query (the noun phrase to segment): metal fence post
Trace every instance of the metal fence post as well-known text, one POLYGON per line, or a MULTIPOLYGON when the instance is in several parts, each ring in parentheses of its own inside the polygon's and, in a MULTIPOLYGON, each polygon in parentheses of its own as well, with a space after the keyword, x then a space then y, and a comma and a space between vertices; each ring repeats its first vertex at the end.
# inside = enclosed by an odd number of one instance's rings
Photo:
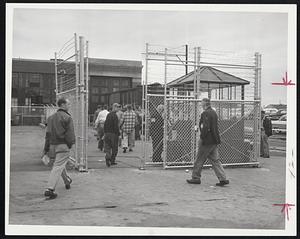
POLYGON ((56 87, 55 92, 56 96, 56 100, 58 100, 58 83, 57 68, 57 54, 55 51, 55 83, 56 87))
POLYGON ((165 56, 164 60, 165 60, 164 84, 164 120, 164 129, 163 146, 163 166, 165 169, 167 157, 167 146, 168 138, 167 121, 167 85, 167 48, 165 48, 165 56))
POLYGON ((81 35, 79 38, 80 63, 79 68, 80 66, 80 93, 79 91, 80 97, 80 121, 79 119, 81 132, 80 137, 80 160, 79 171, 83 171, 84 159, 84 129, 83 125, 84 121, 84 39, 81 35))
POLYGON ((144 124, 142 123, 142 133, 144 134, 143 141, 143 152, 140 169, 143 170, 145 169, 146 156, 147 148, 146 144, 147 140, 148 116, 148 110, 147 103, 148 97, 147 93, 148 75, 148 57, 149 45, 150 44, 146 43, 145 66, 145 78, 143 88, 142 100, 143 104, 142 103, 143 111, 143 117, 142 121, 144 124))
POLYGON ((88 156, 87 152, 88 146, 88 141, 89 119, 88 115, 89 107, 88 101, 89 103, 89 71, 88 62, 89 64, 88 55, 88 41, 86 41, 86 79, 85 77, 86 81, 85 100, 85 116, 86 121, 84 126, 85 130, 85 170, 88 170, 88 156))
POLYGON ((75 89, 76 87, 75 94, 75 102, 73 102, 75 105, 74 110, 75 108, 75 119, 76 131, 75 152, 76 163, 78 164, 75 166, 79 168, 80 160, 78 160, 79 156, 78 152, 79 148, 79 139, 80 141, 79 134, 79 113, 78 109, 79 103, 79 57, 77 35, 75 32, 74 36, 75 48, 75 89))

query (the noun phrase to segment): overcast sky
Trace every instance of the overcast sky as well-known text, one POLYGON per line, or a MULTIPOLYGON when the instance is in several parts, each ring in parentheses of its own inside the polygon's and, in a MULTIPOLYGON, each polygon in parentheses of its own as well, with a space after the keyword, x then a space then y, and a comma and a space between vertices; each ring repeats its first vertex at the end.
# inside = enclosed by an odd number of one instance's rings
POLYGON ((141 53, 145 51, 145 42, 149 43, 176 46, 186 44, 216 50, 224 51, 247 52, 253 53, 259 51, 262 55, 262 104, 277 103, 286 103, 286 88, 272 86, 271 82, 281 81, 287 67, 287 14, 283 13, 202 12, 176 11, 130 11, 108 10, 81 10, 15 9, 13 21, 13 57, 40 59, 49 59, 54 57, 54 52, 58 50, 66 40, 70 39, 75 32, 86 37, 90 41, 89 57, 114 59, 135 60, 142 60, 141 53))

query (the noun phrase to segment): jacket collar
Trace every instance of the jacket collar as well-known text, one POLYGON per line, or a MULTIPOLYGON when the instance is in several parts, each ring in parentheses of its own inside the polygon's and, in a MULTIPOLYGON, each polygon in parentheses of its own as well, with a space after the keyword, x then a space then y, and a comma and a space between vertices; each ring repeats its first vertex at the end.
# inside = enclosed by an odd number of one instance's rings
POLYGON ((68 114, 69 115, 71 114, 67 111, 61 108, 60 107, 57 111, 57 112, 62 111, 68 114))

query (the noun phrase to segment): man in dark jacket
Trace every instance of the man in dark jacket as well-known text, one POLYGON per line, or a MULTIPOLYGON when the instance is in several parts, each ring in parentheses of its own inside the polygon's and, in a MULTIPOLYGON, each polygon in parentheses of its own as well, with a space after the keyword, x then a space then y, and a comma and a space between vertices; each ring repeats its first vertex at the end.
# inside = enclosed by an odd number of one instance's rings
POLYGON ((215 111, 211 108, 210 101, 207 97, 202 100, 202 106, 204 110, 201 115, 199 124, 201 135, 200 133, 200 138, 198 147, 198 151, 196 161, 195 161, 192 175, 192 179, 188 179, 187 182, 193 184, 201 184, 201 172, 204 164, 207 158, 210 160, 213 169, 220 182, 215 184, 218 186, 223 186, 229 184, 229 180, 226 180, 225 172, 219 158, 218 150, 217 145, 221 143, 219 134, 218 125, 218 117, 215 111))
POLYGON ((118 111, 119 105, 118 103, 114 103, 112 109, 112 110, 106 117, 106 119, 104 125, 104 148, 106 163, 107 166, 110 167, 110 165, 114 165, 118 164, 115 161, 118 151, 118 143, 120 132, 118 117, 116 113, 118 111))
POLYGON ((152 146, 153 150, 152 161, 155 162, 162 162, 162 157, 161 157, 163 149, 163 145, 164 125, 164 121, 163 117, 164 107, 163 105, 158 105, 158 106, 154 111, 151 116, 150 133, 151 139, 152 137, 152 146))
POLYGON ((66 165, 69 159, 70 154, 70 150, 75 142, 75 136, 73 122, 71 116, 68 112, 70 105, 70 101, 64 98, 60 98, 57 103, 60 108, 52 116, 48 118, 47 127, 46 138, 46 142, 44 150, 46 153, 52 147, 55 154, 55 160, 48 180, 47 189, 44 194, 46 198, 53 199, 58 196, 54 191, 60 177, 61 175, 63 179, 65 184, 66 189, 70 189, 71 179, 67 174, 66 169, 66 165))
POLYGON ((261 157, 268 158, 270 157, 269 151, 269 147, 268 136, 269 138, 272 134, 272 123, 270 119, 265 115, 265 111, 261 111, 262 126, 261 129, 261 140, 260 153, 261 157))

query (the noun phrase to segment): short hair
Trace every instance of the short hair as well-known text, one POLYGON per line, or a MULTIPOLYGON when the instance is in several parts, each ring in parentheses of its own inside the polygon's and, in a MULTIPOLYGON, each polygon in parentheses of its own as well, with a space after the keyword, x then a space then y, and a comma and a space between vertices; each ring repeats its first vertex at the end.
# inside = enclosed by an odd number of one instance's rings
POLYGON ((132 110, 132 106, 133 105, 129 104, 125 107, 129 110, 132 110))
POLYGON ((67 103, 67 99, 63 97, 62 97, 58 99, 57 103, 58 107, 61 107, 62 104, 66 104, 67 103))
POLYGON ((156 109, 158 113, 159 111, 159 113, 162 112, 164 109, 164 105, 160 104, 161 105, 158 105, 156 109))
POLYGON ((202 101, 205 102, 206 105, 209 106, 211 105, 210 99, 208 98, 203 98, 202 101))
POLYGON ((106 106, 105 104, 103 107, 104 110, 107 110, 108 108, 107 104, 106 106))
POLYGON ((97 106, 98 110, 99 109, 103 107, 100 105, 97 106))
POLYGON ((263 110, 261 110, 261 114, 265 114, 265 111, 263 110))
POLYGON ((120 105, 117 103, 113 103, 112 106, 112 108, 118 108, 120 105))

